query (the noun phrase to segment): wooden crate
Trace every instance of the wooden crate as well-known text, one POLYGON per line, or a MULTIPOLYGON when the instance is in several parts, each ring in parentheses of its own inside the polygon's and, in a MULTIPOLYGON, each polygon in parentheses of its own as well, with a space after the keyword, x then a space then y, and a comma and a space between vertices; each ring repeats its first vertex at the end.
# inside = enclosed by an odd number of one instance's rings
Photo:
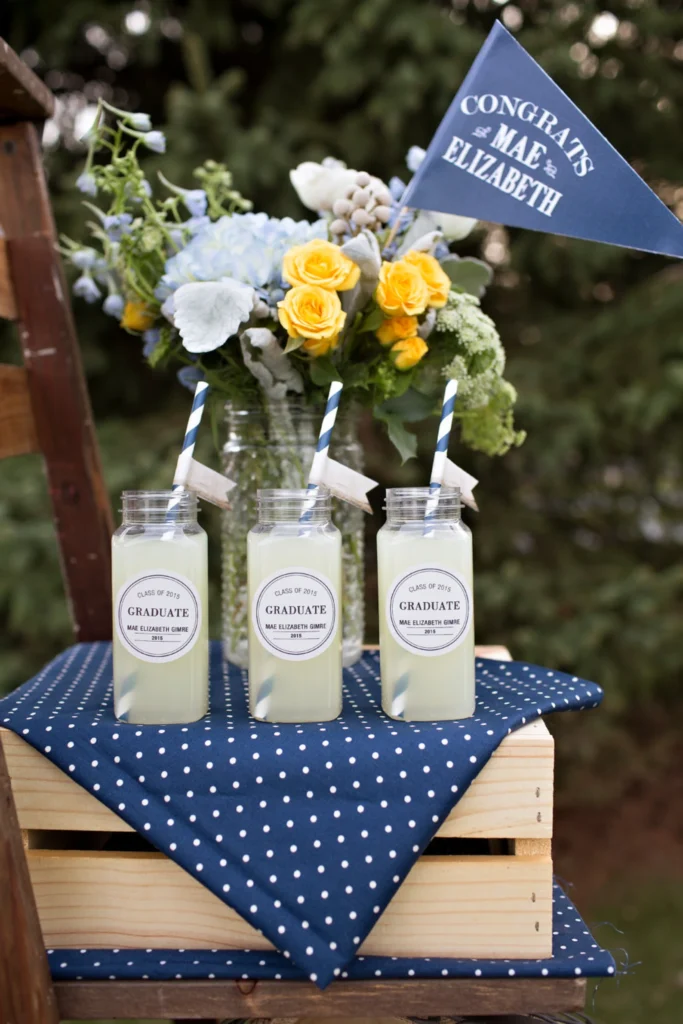
MULTIPOLYGON (((379 955, 502 958, 539 958, 551 955, 552 872, 553 740, 542 720, 509 734, 440 829, 432 852, 420 858, 362 946, 362 953, 379 955), (468 853, 465 841, 490 840, 488 853, 468 853), (458 839, 459 853, 440 853, 440 845, 458 839)), ((162 853, 101 849, 107 838, 133 829, 19 737, 0 729, 25 844, 45 941, 48 946, 85 947, 273 948, 266 938, 162 853)))

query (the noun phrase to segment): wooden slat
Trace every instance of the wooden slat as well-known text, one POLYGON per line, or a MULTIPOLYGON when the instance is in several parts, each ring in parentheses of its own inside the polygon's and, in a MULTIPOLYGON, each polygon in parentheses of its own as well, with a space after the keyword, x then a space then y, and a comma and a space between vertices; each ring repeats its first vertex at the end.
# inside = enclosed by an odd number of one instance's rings
POLYGON ((55 987, 63 1019, 94 1020, 114 1017, 118 1019, 184 1017, 188 1019, 225 1018, 260 1018, 314 1016, 338 1017, 344 1014, 356 1017, 399 1013, 403 1016, 496 1017, 507 1014, 559 1014, 580 1011, 585 1005, 586 979, 444 979, 337 981, 322 991, 309 982, 267 980, 257 981, 117 981, 57 982, 55 987))
MULTIPOLYGON (((536 721, 507 736, 441 827, 438 837, 546 838, 552 835, 554 741, 543 721, 536 721)), ((21 825, 25 829, 45 829, 120 832, 133 831, 123 820, 22 739, 7 730, 0 729, 0 738, 5 748, 21 825)))
POLYGON ((0 365, 0 459, 40 451, 36 432, 28 387, 26 370, 22 367, 7 365, 0 365))
POLYGON ((5 239, 0 236, 0 318, 11 320, 17 320, 17 309, 11 277, 9 265, 7 248, 5 239))
POLYGON ((554 741, 544 722, 540 720, 529 724, 506 737, 458 803, 439 831, 439 837, 488 838, 548 838, 552 836, 553 818, 554 741))
POLYGON ((44 120, 54 113, 54 96, 44 84, 18 56, 4 40, 0 39, 0 120, 6 121, 29 120, 44 120))
MULTIPOLYGON (((28 850, 28 863, 45 941, 49 946, 68 947, 244 948, 272 949, 267 939, 184 870, 161 854, 140 853, 28 850)), ((522 958, 549 957, 551 950, 552 864, 549 857, 483 856, 447 857, 427 856, 417 862, 361 948, 368 955, 522 958)))
POLYGON ((3 752, 0 744, 0 1021, 4 1024, 58 1024, 56 1002, 51 983, 44 945, 33 895, 19 826, 3 752))
POLYGON ((56 237, 42 169, 40 145, 34 124, 0 124, 0 221, 6 240, 19 319, 19 332, 38 440, 44 456, 65 577, 77 640, 98 640, 111 638, 110 542, 113 525, 69 301, 68 293, 56 247, 56 237))

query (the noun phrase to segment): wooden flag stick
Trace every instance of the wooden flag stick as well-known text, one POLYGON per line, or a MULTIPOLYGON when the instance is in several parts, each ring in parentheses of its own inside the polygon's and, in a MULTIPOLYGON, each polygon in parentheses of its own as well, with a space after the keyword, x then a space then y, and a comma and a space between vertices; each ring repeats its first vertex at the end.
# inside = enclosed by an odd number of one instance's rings
POLYGON ((386 249, 391 245, 398 231, 401 219, 403 215, 408 209, 406 205, 400 209, 400 210, 392 227, 389 235, 384 247, 386 249))

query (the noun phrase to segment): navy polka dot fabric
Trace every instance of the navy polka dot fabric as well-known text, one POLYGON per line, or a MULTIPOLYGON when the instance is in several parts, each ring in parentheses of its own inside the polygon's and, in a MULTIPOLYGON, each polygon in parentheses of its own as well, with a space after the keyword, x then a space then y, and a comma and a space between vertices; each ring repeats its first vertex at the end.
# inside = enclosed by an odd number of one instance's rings
MULTIPOLYGON (((553 958, 537 960, 501 960, 356 956, 341 973, 340 978, 352 980, 426 978, 588 977, 607 977, 615 974, 615 962, 610 953, 597 945, 572 903, 555 883, 553 910, 553 958)), ((262 979, 303 980, 307 974, 277 952, 238 950, 204 950, 56 949, 47 951, 53 977, 57 980, 149 979, 153 980, 262 979)))
POLYGON ((129 823, 133 828, 261 930, 286 959, 322 987, 341 974, 414 863, 506 734, 547 712, 597 706, 603 694, 596 684, 519 662, 477 661, 477 710, 472 718, 456 722, 412 723, 393 721, 381 712, 378 655, 371 652, 344 674, 344 712, 335 722, 301 725, 276 725, 257 722, 248 713, 245 673, 222 662, 219 643, 211 646, 211 711, 203 720, 188 726, 137 726, 116 721, 113 714, 110 644, 79 644, 62 653, 37 676, 0 703, 0 722, 20 735, 129 823))

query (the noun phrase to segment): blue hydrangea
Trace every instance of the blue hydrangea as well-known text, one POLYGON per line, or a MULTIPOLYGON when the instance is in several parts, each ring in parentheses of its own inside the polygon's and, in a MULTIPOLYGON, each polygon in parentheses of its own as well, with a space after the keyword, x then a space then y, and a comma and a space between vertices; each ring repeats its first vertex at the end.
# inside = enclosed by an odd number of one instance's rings
POLYGON ((162 301, 183 284, 195 281, 215 281, 225 278, 232 278, 256 288, 280 287, 282 259, 291 246, 305 243, 314 238, 327 238, 327 227, 324 219, 312 224, 306 221, 296 222, 290 218, 278 219, 269 217, 264 213, 246 213, 223 217, 201 229, 183 250, 169 259, 155 295, 162 301))

